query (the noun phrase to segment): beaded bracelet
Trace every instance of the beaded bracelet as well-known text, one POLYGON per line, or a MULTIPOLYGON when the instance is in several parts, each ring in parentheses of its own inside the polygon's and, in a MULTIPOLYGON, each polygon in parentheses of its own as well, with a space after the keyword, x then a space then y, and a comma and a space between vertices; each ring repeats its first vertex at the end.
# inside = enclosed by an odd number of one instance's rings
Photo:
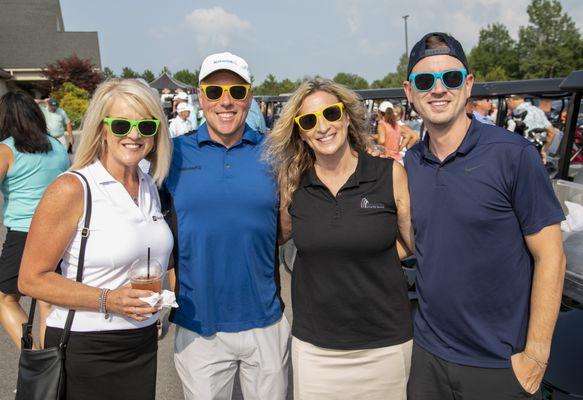
POLYGON ((99 302, 99 312, 104 314, 105 319, 109 319, 109 314, 107 311, 107 307, 106 302, 108 293, 111 289, 103 288, 100 295, 99 302))

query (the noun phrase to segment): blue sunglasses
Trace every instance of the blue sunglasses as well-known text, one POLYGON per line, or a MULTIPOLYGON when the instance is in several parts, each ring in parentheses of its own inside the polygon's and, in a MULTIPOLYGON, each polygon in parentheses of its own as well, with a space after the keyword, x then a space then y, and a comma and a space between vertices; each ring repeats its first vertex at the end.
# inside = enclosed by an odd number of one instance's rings
POLYGON ((466 69, 455 69, 439 72, 429 72, 411 73, 409 80, 417 92, 427 92, 433 89, 438 79, 442 82, 443 86, 449 90, 455 90, 460 88, 463 84, 468 73, 466 69))

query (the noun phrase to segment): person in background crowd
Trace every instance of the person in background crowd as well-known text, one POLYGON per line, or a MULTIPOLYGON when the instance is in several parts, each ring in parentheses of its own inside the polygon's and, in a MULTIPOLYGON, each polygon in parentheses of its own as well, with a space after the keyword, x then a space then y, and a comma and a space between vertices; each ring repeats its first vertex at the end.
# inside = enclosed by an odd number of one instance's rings
POLYGON ((427 128, 425 139, 406 153, 405 166, 408 174, 417 263, 417 292, 419 300, 414 325, 414 344, 408 394, 410 400, 498 399, 540 398, 540 386, 549 356, 552 336, 559 310, 565 271, 565 260, 559 223, 564 217, 536 148, 521 136, 508 134, 503 128, 480 123, 466 115, 465 106, 474 82, 461 44, 451 36, 438 32, 425 35, 411 50, 404 88, 407 98, 424 120, 427 128))
POLYGON ((70 173, 62 174, 48 187, 35 212, 25 247, 18 284, 20 292, 55 305, 47 320, 45 347, 57 347, 69 310, 76 309, 66 352, 66 399, 154 399, 156 384, 158 309, 139 299, 154 294, 149 290, 132 289, 129 285, 128 272, 131 264, 151 251, 151 258, 166 268, 173 245, 172 234, 162 215, 157 188, 165 178, 170 164, 171 144, 160 103, 147 86, 133 79, 109 79, 96 89, 85 115, 81 140, 72 169, 81 173, 87 179, 91 193, 91 214, 82 283, 75 282, 84 219, 86 188, 80 176, 70 173), (149 176, 141 172, 137 163, 146 157, 153 164, 149 176), (61 258, 62 275, 54 272, 61 258))
POLYGON ((180 91, 174 98, 173 110, 172 117, 175 118, 177 117, 177 108, 179 104, 184 104, 188 107, 189 113, 188 119, 192 126, 194 130, 198 129, 198 122, 196 116, 196 111, 193 106, 189 102, 189 96, 185 91, 180 91))
POLYGON ((266 122, 266 126, 269 132, 273 127, 274 123, 274 120, 273 107, 268 107, 267 109, 265 121, 266 122))
POLYGON ((263 135, 267 134, 267 128, 266 124, 265 119, 256 100, 253 99, 245 123, 252 129, 258 132, 263 135))
POLYGON ((491 108, 489 114, 490 119, 496 123, 498 114, 498 106, 496 102, 491 101, 491 108))
POLYGON ((160 99, 164 112, 168 120, 171 119, 172 114, 173 110, 173 96, 169 88, 164 88, 161 92, 160 99))
POLYGON ((526 114, 522 122, 524 123, 527 132, 534 129, 544 129, 546 133, 545 143, 540 151, 540 153, 544 163, 546 163, 547 155, 547 151, 551 144, 557 132, 557 130, 546 117, 543 111, 529 102, 525 102, 523 95, 511 95, 506 101, 509 109, 514 115, 526 112, 526 114))
POLYGON ((295 399, 405 399, 412 345, 412 324, 407 291, 398 256, 405 254, 404 248, 396 243, 399 236, 408 247, 413 248, 413 238, 409 215, 409 198, 404 167, 393 160, 367 155, 369 136, 366 112, 357 94, 330 80, 316 79, 302 84, 286 103, 273 131, 268 137, 265 159, 271 160, 278 175, 281 194, 281 220, 283 241, 291 235, 298 250, 293 270, 292 300, 294 316, 292 346, 295 399))
POLYGON ((469 99, 468 103, 471 113, 476 120, 482 123, 489 125, 495 125, 494 121, 490 118, 490 112, 492 108, 492 104, 490 99, 485 98, 483 99, 469 99))
POLYGON ((402 157, 400 153, 401 131, 401 127, 398 123, 398 120, 393 111, 393 104, 388 101, 383 101, 379 106, 380 118, 378 122, 376 137, 375 138, 378 144, 383 145, 385 151, 384 155, 394 159, 399 162, 402 162, 402 157))
POLYGON ((225 52, 207 56, 200 67, 198 96, 206 121, 195 134, 180 136, 173 140, 173 158, 165 188, 171 197, 176 219, 177 250, 176 259, 176 291, 179 308, 172 311, 170 320, 177 325, 175 341, 175 363, 186 399, 231 399, 235 375, 238 369, 243 394, 246 399, 284 400, 287 392, 290 326, 284 314, 278 293, 277 252, 278 190, 272 171, 261 159, 264 136, 249 127, 245 122, 252 100, 251 77, 247 63, 238 56, 225 52))
MULTIPOLYGON (((21 346, 22 324, 27 321, 27 316, 19 303, 21 294, 18 290, 17 283, 22 256, 32 217, 37 205, 47 186, 61 173, 69 167, 69 160, 66 150, 57 140, 48 134, 45 118, 39 107, 31 97, 24 92, 6 93, 0 100, 0 188, 4 197, 3 216, 3 223, 8 230, 0 258, 0 322, 16 346, 21 346)), ((45 308, 41 314, 45 316, 49 306, 39 304, 40 309, 45 308)), ((41 341, 45 333, 41 330, 41 341)))
POLYGON ((42 101, 37 101, 40 107, 46 120, 47 128, 50 135, 59 140, 66 149, 74 145, 74 137, 72 133, 72 125, 70 120, 65 111, 58 106, 58 101, 54 99, 46 99, 42 101), (67 136, 66 138, 65 135, 65 129, 67 136), (67 143, 67 137, 68 137, 69 142, 67 143))
POLYGON ((410 127, 403 121, 404 109, 402 105, 398 104, 393 106, 393 112, 397 121, 397 123, 401 129, 400 153, 403 158, 406 152, 406 151, 415 145, 420 140, 420 136, 410 127))
POLYGON ((170 121, 169 129, 170 137, 174 138, 194 130, 192 124, 189 119, 190 113, 190 108, 187 103, 180 103, 176 108, 177 116, 170 121))

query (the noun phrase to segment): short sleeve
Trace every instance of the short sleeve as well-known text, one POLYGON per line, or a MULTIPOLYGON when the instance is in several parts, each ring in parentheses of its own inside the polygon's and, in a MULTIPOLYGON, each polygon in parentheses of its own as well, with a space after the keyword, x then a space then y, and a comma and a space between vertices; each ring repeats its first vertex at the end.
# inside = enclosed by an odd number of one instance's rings
POLYGON ((59 109, 59 113, 62 115, 64 122, 64 124, 68 124, 70 121, 69 117, 63 109, 59 109))
POLYGON ((561 206, 554 192, 549 178, 536 147, 529 145, 522 149, 518 166, 515 176, 512 197, 512 206, 519 222, 523 235, 525 236, 533 234, 548 226, 558 223, 565 219, 561 206))

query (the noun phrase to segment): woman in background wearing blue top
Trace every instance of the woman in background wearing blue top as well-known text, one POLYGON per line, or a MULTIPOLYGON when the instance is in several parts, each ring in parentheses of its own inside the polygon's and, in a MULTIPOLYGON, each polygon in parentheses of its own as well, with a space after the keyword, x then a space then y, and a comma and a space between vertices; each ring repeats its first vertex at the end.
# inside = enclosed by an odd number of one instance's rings
POLYGON ((27 315, 19 304, 20 294, 17 287, 19 268, 31 220, 37 205, 46 188, 57 176, 68 168, 69 160, 65 148, 55 139, 48 134, 45 119, 39 107, 29 95, 22 92, 5 94, 0 100, 0 188, 4 197, 3 212, 3 224, 8 230, 0 258, 0 322, 14 343, 20 348, 21 326, 27 319, 27 315))

